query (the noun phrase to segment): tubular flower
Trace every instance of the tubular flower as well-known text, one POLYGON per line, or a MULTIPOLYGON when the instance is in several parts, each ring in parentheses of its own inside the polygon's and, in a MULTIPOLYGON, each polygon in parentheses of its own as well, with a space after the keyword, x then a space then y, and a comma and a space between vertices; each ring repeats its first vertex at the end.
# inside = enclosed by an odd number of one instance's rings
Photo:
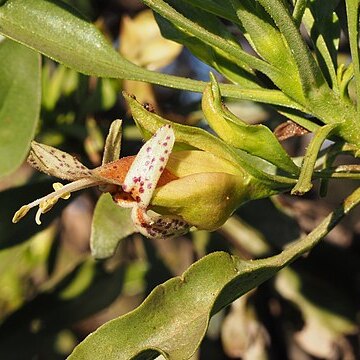
POLYGON ((87 168, 71 155, 49 146, 33 142, 29 156, 28 161, 33 167, 50 175, 67 180, 74 180, 65 186, 58 183, 54 184, 55 191, 20 208, 13 217, 13 223, 18 222, 33 207, 39 206, 35 219, 40 225, 40 215, 50 210, 60 198, 67 199, 71 192, 99 185, 101 191, 111 193, 115 202, 120 206, 132 208, 132 218, 138 231, 149 237, 169 237, 186 233, 191 226, 180 217, 175 215, 166 216, 156 215, 147 212, 152 196, 157 187, 177 178, 165 168, 175 141, 173 130, 169 124, 160 128, 149 141, 144 144, 137 156, 126 157, 103 165, 92 170, 87 168))

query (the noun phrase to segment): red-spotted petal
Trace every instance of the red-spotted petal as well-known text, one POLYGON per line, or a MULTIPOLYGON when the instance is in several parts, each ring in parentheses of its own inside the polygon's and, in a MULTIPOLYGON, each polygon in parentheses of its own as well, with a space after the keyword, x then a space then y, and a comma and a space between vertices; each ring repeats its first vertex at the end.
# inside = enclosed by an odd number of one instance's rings
POLYGON ((146 142, 140 150, 130 168, 125 178, 123 186, 123 190, 131 194, 141 208, 145 208, 149 205, 151 198, 162 173, 165 169, 168 160, 175 141, 175 135, 170 125, 165 125, 156 132, 151 139, 146 142))

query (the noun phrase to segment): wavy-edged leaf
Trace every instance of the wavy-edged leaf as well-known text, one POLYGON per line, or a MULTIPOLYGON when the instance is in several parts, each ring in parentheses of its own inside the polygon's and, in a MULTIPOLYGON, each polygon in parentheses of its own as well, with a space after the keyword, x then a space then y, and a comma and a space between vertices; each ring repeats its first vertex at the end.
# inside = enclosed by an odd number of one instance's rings
POLYGON ((278 255, 266 259, 251 261, 244 261, 223 252, 212 253, 193 264, 182 276, 171 279, 163 284, 156 287, 144 302, 135 310, 117 319, 110 321, 91 334, 79 345, 75 349, 68 359, 72 360, 92 358, 112 360, 117 359, 153 359, 159 353, 167 359, 187 359, 195 352, 205 334, 210 317, 228 304, 248 291, 271 277, 279 270, 316 245, 339 221, 346 214, 360 202, 360 188, 348 197, 340 208, 326 217, 320 225, 304 239, 298 241, 278 255))
POLYGON ((5 40, 0 43, 0 129, 0 177, 9 174, 22 164, 26 157, 30 147, 30 143, 34 136, 39 117, 41 96, 40 67, 40 56, 35 52, 19 44, 10 40, 5 40))

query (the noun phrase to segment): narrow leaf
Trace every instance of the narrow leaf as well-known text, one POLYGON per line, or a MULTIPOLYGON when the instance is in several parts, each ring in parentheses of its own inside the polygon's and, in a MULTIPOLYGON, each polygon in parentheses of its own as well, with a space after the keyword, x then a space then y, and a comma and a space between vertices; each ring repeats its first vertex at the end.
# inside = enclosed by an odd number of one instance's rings
POLYGON ((340 32, 340 25, 335 10, 340 0, 332 0, 325 3, 317 0, 311 0, 304 14, 303 21, 315 46, 314 47, 317 59, 320 67, 329 84, 334 90, 338 91, 338 85, 336 72, 337 64, 337 53, 339 44, 340 32))
MULTIPOLYGON (((142 68, 126 60, 117 53, 104 38, 95 26, 85 20, 73 9, 59 0, 44 1, 40 0, 8 0, 0 8, 0 33, 33 49, 69 67, 86 74, 101 77, 109 77, 143 81, 165 86, 192 91, 202 92, 206 84, 205 82, 150 71, 142 68)), ((221 86, 223 96, 272 103, 299 109, 299 105, 278 91, 261 89, 248 92, 237 85, 226 84, 221 86)), ((247 58, 253 62, 255 58, 247 54, 247 58)))
MULTIPOLYGON (((261 60, 247 53, 238 45, 232 41, 229 41, 214 33, 186 17, 164 1, 160 0, 155 1, 153 0, 143 0, 143 2, 155 11, 178 27, 181 28, 193 36, 197 37, 207 44, 218 48, 228 55, 234 63, 246 69, 250 69, 250 68, 258 70, 270 76, 271 74, 275 75, 276 71, 272 66, 261 60)), ((207 25, 211 27, 211 23, 207 25)))
MULTIPOLYGON (((354 72, 357 98, 360 99, 360 72, 359 63, 360 59, 359 54, 359 14, 360 0, 345 0, 346 7, 346 11, 347 15, 349 38, 350 46, 352 61, 354 65, 354 72)), ((360 111, 360 101, 357 101, 357 107, 360 111)))
MULTIPOLYGON (((256 77, 252 72, 245 69, 232 62, 227 55, 216 47, 207 44, 199 38, 176 26, 169 21, 156 14, 155 18, 160 28, 162 35, 168 39, 178 42, 186 47, 198 58, 221 73, 231 81, 245 88, 261 88, 257 83, 258 81, 256 77)), ((203 18, 206 17, 206 23, 219 23, 219 20, 215 16, 207 14, 203 12, 199 15, 203 18)), ((192 16, 197 19, 200 11, 194 8, 190 8, 192 16)), ((224 26, 220 23, 218 29, 224 26)), ((231 35, 227 35, 228 39, 231 35)))
POLYGON ((26 157, 30 147, 30 143, 34 136, 39 117, 41 96, 40 69, 40 56, 33 51, 25 47, 10 40, 0 42, 0 129, 0 177, 9 174, 22 164, 26 157))
POLYGON ((281 32, 290 48, 298 67, 298 71, 300 76, 303 88, 304 94, 308 98, 314 89, 324 88, 326 91, 325 80, 309 49, 302 38, 295 24, 293 19, 284 5, 283 1, 279 0, 259 0, 259 2, 270 15, 281 32))

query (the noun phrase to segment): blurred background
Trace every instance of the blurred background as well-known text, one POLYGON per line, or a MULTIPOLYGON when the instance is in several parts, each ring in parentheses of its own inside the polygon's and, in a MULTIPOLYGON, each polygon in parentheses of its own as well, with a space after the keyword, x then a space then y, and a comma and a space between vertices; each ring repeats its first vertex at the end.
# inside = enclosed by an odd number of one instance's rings
MULTIPOLYGON (((73 195, 71 202, 59 202, 52 211, 43 216, 41 226, 36 225, 31 213, 17 225, 11 223, 12 214, 22 205, 49 192, 54 179, 39 173, 25 163, 16 172, 0 180, 0 359, 64 359, 81 340, 104 323, 137 307, 155 286, 174 276, 182 274, 194 261, 213 251, 223 250, 247 259, 273 255, 300 236, 308 233, 356 186, 356 182, 331 182, 326 199, 318 196, 318 185, 301 199, 286 194, 244 205, 218 231, 211 233, 201 231, 173 240, 148 240, 137 233, 122 240, 115 255, 108 260, 98 261, 91 258, 89 244, 93 212, 100 192, 94 188, 73 195)), ((207 335, 193 359, 292 359, 296 360, 325 359, 359 359, 360 261, 360 234, 359 211, 355 211, 333 231, 307 256, 300 259, 292 266, 280 272, 277 276, 241 298, 212 318, 207 335)), ((43 57, 41 118, 36 137, 36 141, 57 147, 74 155, 90 168, 100 165, 105 138, 111 122, 118 118, 123 119, 122 156, 136 154, 143 143, 121 96, 121 89, 134 94, 140 102, 151 104, 157 113, 176 122, 208 128, 200 110, 201 95, 163 88, 144 83, 87 77, 43 57)), ((67 0, 97 25, 123 56, 135 63, 149 69, 207 81, 210 68, 181 46, 162 38, 152 14, 139 0, 67 0)), ((286 120, 266 106, 243 101, 228 104, 232 111, 251 123, 265 122, 272 129, 286 120)), ((284 141, 284 145, 292 156, 300 156, 309 141, 309 135, 284 141)), ((343 44, 343 58, 348 56, 347 44, 343 44)))

